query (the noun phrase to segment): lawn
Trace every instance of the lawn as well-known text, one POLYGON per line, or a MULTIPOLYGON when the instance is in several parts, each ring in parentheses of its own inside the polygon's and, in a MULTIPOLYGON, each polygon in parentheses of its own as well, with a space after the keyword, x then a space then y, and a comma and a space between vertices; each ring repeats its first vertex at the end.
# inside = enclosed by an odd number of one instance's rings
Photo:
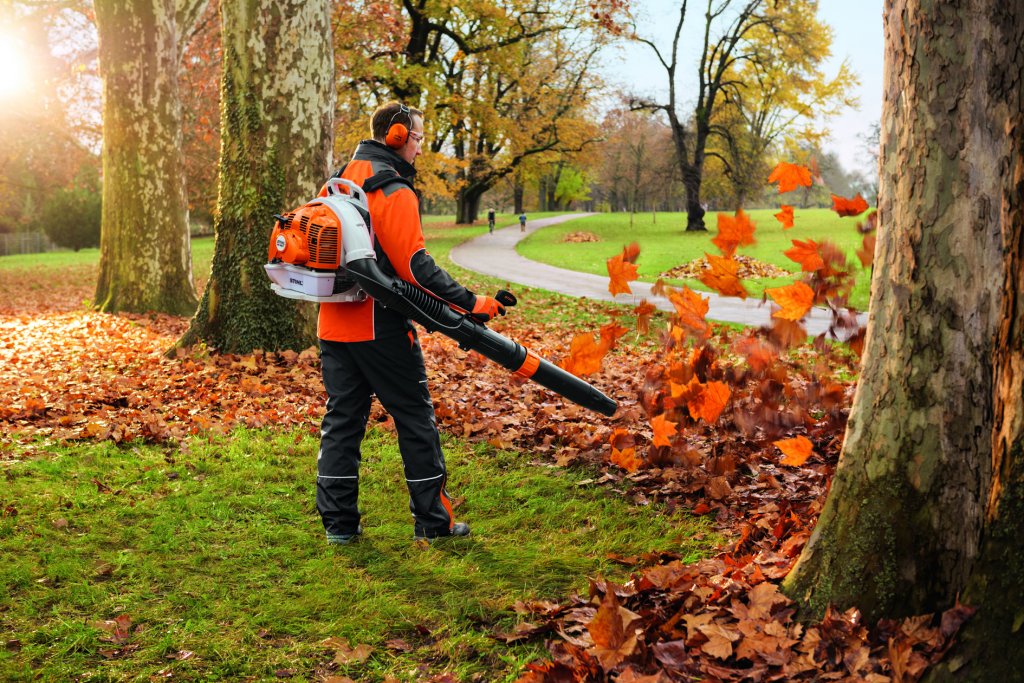
MULTIPOLYGON (((684 232, 685 214, 674 213, 635 214, 632 226, 629 214, 600 214, 546 228, 533 233, 518 246, 518 251, 527 258, 557 266, 607 276, 606 260, 620 252, 623 245, 636 241, 641 249, 638 265, 640 280, 653 282, 671 268, 703 257, 705 253, 719 254, 711 241, 717 233, 717 214, 709 213, 705 220, 709 230, 704 233, 688 233, 684 232), (601 239, 596 242, 563 242, 567 233, 588 231, 601 239)), ((773 215, 777 211, 764 209, 748 212, 757 227, 755 234, 756 244, 739 248, 739 253, 797 273, 800 267, 782 253, 792 247, 792 240, 830 240, 846 252, 849 265, 856 275, 856 285, 851 297, 852 306, 866 311, 870 286, 870 269, 863 268, 854 252, 861 247, 862 237, 855 227, 859 219, 838 217, 833 211, 825 209, 794 209, 795 226, 785 231, 773 215)), ((793 277, 750 279, 744 282, 752 297, 760 297, 765 288, 792 284, 793 277)), ((707 287, 697 279, 677 280, 667 281, 708 292, 707 287)))
POLYGON ((34 442, 20 445, 0 459, 5 485, 0 498, 0 624, 7 646, 0 650, 0 680, 144 680, 150 676, 208 680, 273 679, 315 680, 330 672, 337 647, 323 642, 330 637, 373 648, 368 659, 343 666, 336 672, 361 681, 420 680, 445 670, 463 680, 508 681, 525 662, 543 654, 538 645, 509 646, 490 637, 494 630, 509 629, 521 618, 510 610, 517 600, 560 597, 572 590, 585 591, 588 577, 599 573, 623 581, 629 571, 606 560, 606 554, 670 550, 694 559, 708 552, 713 539, 694 518, 631 506, 624 497, 580 483, 593 473, 537 464, 528 455, 445 439, 454 490, 462 501, 456 516, 472 523, 471 537, 416 545, 394 436, 372 429, 364 446, 362 500, 365 538, 343 549, 327 545, 312 500, 317 442, 306 434, 240 430, 227 437, 195 437, 176 447, 99 444, 68 446, 34 442), (109 623, 120 617, 131 623, 118 634, 109 623))

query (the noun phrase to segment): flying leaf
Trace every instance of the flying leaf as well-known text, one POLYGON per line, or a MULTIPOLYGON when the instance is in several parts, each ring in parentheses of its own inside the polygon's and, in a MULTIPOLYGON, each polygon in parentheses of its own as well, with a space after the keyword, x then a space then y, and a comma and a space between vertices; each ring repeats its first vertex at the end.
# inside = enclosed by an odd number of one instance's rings
POLYGON ((625 261, 623 253, 610 258, 606 262, 607 268, 610 278, 608 289, 613 296, 620 293, 627 294, 631 293, 628 282, 637 279, 638 268, 635 264, 625 261))
POLYGON ((802 319, 808 312, 813 304, 814 298, 814 291, 808 286, 800 281, 791 285, 775 288, 767 288, 765 291, 781 308, 773 313, 773 317, 794 321, 802 319))
POLYGON ((654 305, 643 299, 638 306, 633 309, 633 313, 637 316, 637 331, 641 334, 648 334, 650 327, 650 320, 657 309, 654 305))
POLYGON ((794 190, 799 186, 810 187, 812 183, 811 174, 808 168, 804 166, 784 162, 780 162, 771 173, 768 179, 768 183, 772 183, 779 182, 778 191, 780 194, 794 190))
POLYGON ((755 243, 753 235, 756 226, 742 209, 736 212, 733 217, 721 212, 717 216, 718 235, 711 242, 717 246, 724 256, 733 256, 738 246, 751 245, 755 243))
POLYGON ((628 328, 620 325, 614 320, 602 326, 599 331, 600 342, 599 346, 606 351, 615 348, 616 341, 621 337, 628 332, 628 328))
POLYGON ((833 209, 840 217, 851 216, 858 216, 869 208, 869 206, 864 198, 858 193, 852 200, 835 195, 831 195, 833 202, 833 209))
POLYGON ((813 240, 808 239, 808 241, 792 240, 794 247, 783 252, 786 256, 800 265, 803 271, 812 272, 824 268, 825 264, 819 252, 819 245, 813 240))
POLYGON ((862 247, 855 252, 863 266, 866 268, 872 265, 874 256, 876 241, 876 236, 873 234, 865 234, 863 238, 862 247))
POLYGON ((705 253, 706 258, 711 267, 702 271, 699 277, 700 281, 724 296, 737 296, 744 300, 749 294, 738 277, 740 264, 731 257, 727 258, 720 257, 705 253))
POLYGON ((709 299, 699 295, 684 285, 681 289, 669 292, 669 299, 676 309, 680 324, 699 336, 705 335, 710 329, 705 317, 709 309, 709 299))
POLYGON ((688 410, 694 419, 703 418, 707 424, 715 423, 728 402, 731 392, 728 386, 721 382, 713 381, 701 386, 701 393, 695 398, 690 400, 687 404, 688 410))
POLYGON ((637 242, 635 241, 624 247, 622 254, 624 262, 635 263, 640 253, 640 248, 637 242))
POLYGON ((794 227, 794 207, 789 205, 782 205, 780 212, 773 215, 782 225, 782 229, 788 229, 794 227))
POLYGON ((642 460, 636 454, 634 447, 626 448, 622 450, 612 447, 611 462, 621 467, 629 472, 634 472, 641 466, 642 460))
POLYGON ((735 351, 746 358, 749 365, 756 372, 763 372, 774 362, 776 355, 772 347, 754 336, 746 336, 735 342, 734 347, 735 351))
POLYGON ((812 441, 803 436, 798 436, 791 439, 774 441, 773 444, 780 449, 786 457, 780 461, 780 464, 797 467, 803 465, 810 455, 814 453, 812 441))
POLYGON ((677 433, 677 423, 668 420, 666 414, 663 413, 651 419, 650 424, 654 432, 653 445, 658 446, 672 446, 669 437, 677 433))
POLYGON ((601 367, 602 361, 607 349, 600 345, 596 344, 591 333, 576 334, 571 343, 569 357, 563 360, 560 366, 566 371, 581 377, 599 371, 601 367))

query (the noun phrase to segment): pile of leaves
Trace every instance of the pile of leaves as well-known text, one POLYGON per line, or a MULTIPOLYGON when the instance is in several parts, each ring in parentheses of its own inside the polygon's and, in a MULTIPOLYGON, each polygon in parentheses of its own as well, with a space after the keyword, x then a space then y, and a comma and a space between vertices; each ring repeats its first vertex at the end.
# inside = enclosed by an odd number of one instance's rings
MULTIPOLYGON (((738 255, 734 258, 739 265, 737 276, 742 279, 771 278, 790 276, 790 272, 772 264, 744 255, 738 255)), ((700 258, 672 268, 660 274, 660 278, 671 279, 699 279, 705 271, 711 270, 712 266, 707 258, 700 258)))
POLYGON ((567 234, 562 238, 561 242, 572 243, 597 242, 601 241, 600 237, 591 232, 583 231, 575 231, 567 234))

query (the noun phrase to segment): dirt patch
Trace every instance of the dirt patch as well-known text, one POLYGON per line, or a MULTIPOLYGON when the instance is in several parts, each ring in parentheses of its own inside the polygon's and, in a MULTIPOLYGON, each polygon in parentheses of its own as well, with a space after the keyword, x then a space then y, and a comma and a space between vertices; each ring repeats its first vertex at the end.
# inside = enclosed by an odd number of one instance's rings
MULTIPOLYGON (((748 256, 736 255, 735 259, 740 265, 737 276, 742 279, 784 277, 792 274, 788 271, 769 263, 763 262, 748 256)), ((705 258, 699 258, 688 263, 677 266, 660 274, 660 278, 677 279, 697 279, 703 271, 711 268, 705 258)))
POLYGON ((575 231, 577 232, 572 232, 564 236, 561 241, 569 243, 598 242, 602 240, 598 236, 592 233, 583 231, 575 231))

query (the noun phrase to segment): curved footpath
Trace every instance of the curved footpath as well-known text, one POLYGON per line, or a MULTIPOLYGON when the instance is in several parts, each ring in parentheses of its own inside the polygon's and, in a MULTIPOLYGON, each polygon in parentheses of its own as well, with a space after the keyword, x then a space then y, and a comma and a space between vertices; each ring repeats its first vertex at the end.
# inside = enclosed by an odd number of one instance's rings
MULTIPOLYGON (((515 245, 529 234, 539 229, 567 221, 593 215, 588 213, 576 213, 529 221, 526 232, 520 232, 518 225, 497 230, 492 234, 485 234, 454 247, 450 253, 451 260, 458 265, 469 270, 526 286, 539 288, 573 296, 610 301, 621 304, 635 306, 644 298, 661 310, 673 312, 674 308, 668 298, 651 294, 651 284, 637 281, 630 283, 632 295, 620 294, 613 297, 608 290, 609 277, 568 270, 529 260, 515 252, 515 245)), ((740 299, 701 291, 701 295, 709 298, 708 319, 754 326, 769 325, 772 307, 758 299, 740 299)), ((827 331, 832 317, 826 309, 815 307, 804 321, 808 334, 817 335, 827 331)), ((861 325, 866 325, 867 315, 859 314, 861 325)))

